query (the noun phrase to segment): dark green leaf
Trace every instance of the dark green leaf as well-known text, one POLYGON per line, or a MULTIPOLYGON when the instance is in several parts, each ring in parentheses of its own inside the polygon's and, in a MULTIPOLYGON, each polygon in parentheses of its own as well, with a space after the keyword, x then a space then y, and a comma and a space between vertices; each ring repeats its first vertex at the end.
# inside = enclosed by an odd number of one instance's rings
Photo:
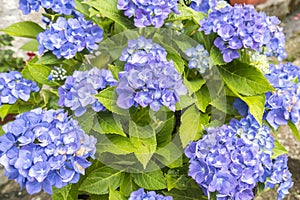
POLYGON ((137 125, 141 126, 145 126, 150 124, 151 120, 149 113, 149 108, 142 108, 140 107, 136 108, 134 107, 130 109, 130 112, 131 120, 137 124, 137 125))
POLYGON ((142 173, 136 173, 132 174, 134 181, 137 185, 148 190, 156 190, 165 189, 166 187, 166 183, 165 178, 163 175, 162 171, 158 170, 159 171, 154 171, 142 173))
POLYGON ((116 189, 120 186, 120 183, 123 175, 124 175, 121 171, 110 168, 106 166, 99 168, 91 172, 88 176, 83 182, 80 187, 79 190, 93 194, 97 194, 100 195, 109 193, 109 188, 116 189))
POLYGON ((175 119, 173 115, 172 117, 167 120, 163 122, 162 126, 161 126, 157 129, 156 130, 157 134, 156 135, 157 143, 159 147, 162 147, 166 145, 171 141, 172 137, 172 133, 174 129, 175 121, 175 119))
POLYGON ((130 196, 131 192, 135 191, 140 188, 136 185, 136 183, 134 183, 132 175, 127 173, 124 177, 121 183, 120 187, 120 191, 126 196, 130 196))
POLYGON ((170 169, 166 175, 167 187, 168 191, 172 190, 173 189, 186 190, 188 186, 188 183, 189 179, 186 174, 181 173, 181 170, 179 169, 170 169))
POLYGON ((227 65, 219 67, 219 71, 223 79, 226 84, 231 90, 235 90, 237 93, 248 96, 256 95, 265 93, 273 90, 273 88, 268 81, 264 76, 261 71, 259 71, 256 67, 237 61, 227 65))
POLYGON ((30 21, 23 21, 25 22, 20 22, 13 24, 6 28, 2 30, 4 32, 10 35, 14 36, 30 38, 36 39, 37 34, 45 30, 42 27, 35 23, 30 21))
POLYGON ((165 195, 172 196, 174 200, 207 200, 207 196, 206 198, 203 194, 202 196, 202 191, 200 187, 196 188, 190 188, 190 187, 186 190, 182 190, 172 189, 171 191, 167 192, 163 192, 165 195))

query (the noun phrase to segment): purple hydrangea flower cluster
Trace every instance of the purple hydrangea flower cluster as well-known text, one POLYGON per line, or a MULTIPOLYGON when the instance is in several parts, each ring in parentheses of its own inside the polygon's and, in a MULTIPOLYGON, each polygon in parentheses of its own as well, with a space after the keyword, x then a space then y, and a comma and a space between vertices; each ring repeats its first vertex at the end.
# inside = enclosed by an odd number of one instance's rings
POLYGON ((29 194, 37 193, 43 189, 47 193, 52 193, 52 186, 59 188, 65 187, 68 183, 74 183, 78 182, 80 175, 85 173, 85 169, 92 164, 86 160, 90 157, 94 158, 96 139, 92 136, 86 135, 76 121, 68 117, 66 112, 62 110, 51 110, 45 111, 40 108, 18 115, 15 121, 9 123, 3 126, 5 134, 0 137, 0 162, 5 168, 5 173, 11 180, 15 179, 20 184, 21 188, 25 187, 29 194))
POLYGON ((15 71, 11 71, 11 72, 4 73, 0 73, 0 106, 3 104, 12 104, 16 103, 17 100, 20 99, 27 102, 30 97, 31 92, 38 92, 40 89, 35 82, 31 81, 32 80, 27 80, 23 78, 20 72, 15 71))
POLYGON ((177 0, 122 0, 118 0, 117 8, 120 10, 125 10, 124 15, 130 18, 134 16, 134 23, 136 27, 145 27, 153 25, 156 29, 157 28, 161 27, 164 23, 164 21, 172 11, 177 14, 179 14, 177 4, 177 0))
POLYGON ((19 3, 19 8, 25 16, 33 11, 39 11, 39 8, 42 7, 45 9, 50 9, 55 12, 61 14, 70 15, 75 8, 75 1, 73 0, 20 0, 19 3))
POLYGON ((62 81, 66 79, 67 77, 67 71, 63 68, 55 66, 54 67, 51 71, 49 77, 48 75, 48 80, 53 81, 62 81))
POLYGON ((147 199, 156 200, 172 200, 174 199, 170 196, 165 196, 158 194, 157 194, 153 191, 145 192, 143 188, 141 188, 136 191, 132 192, 128 200, 143 200, 147 199))
POLYGON ((285 63, 287 64, 270 65, 270 73, 265 75, 271 84, 276 90, 275 92, 271 92, 267 93, 266 111, 265 115, 266 119, 273 128, 277 129, 281 125, 287 124, 289 120, 293 123, 296 123, 300 121, 300 84, 298 83, 298 79, 300 76, 300 67, 295 66, 291 63, 285 63))
POLYGON ((205 73, 206 69, 209 69, 210 67, 210 59, 208 51, 205 49, 203 45, 199 44, 195 47, 192 47, 186 50, 185 53, 189 59, 188 67, 192 69, 195 68, 202 74, 205 73))
POLYGON ((244 48, 262 52, 264 48, 267 48, 267 55, 272 56, 276 56, 280 61, 287 56, 284 47, 285 41, 285 37, 281 27, 278 26, 280 22, 277 17, 272 17, 266 16, 266 14, 262 12, 257 12, 252 5, 239 5, 237 4, 233 7, 228 4, 221 6, 216 6, 208 15, 208 17, 200 21, 201 26, 199 30, 204 31, 204 34, 217 33, 218 37, 214 40, 214 45, 219 48, 223 56, 224 62, 231 62, 232 60, 241 57, 238 50, 244 48))
POLYGON ((183 83, 181 76, 175 69, 173 61, 167 61, 167 52, 160 45, 153 43, 151 39, 146 39, 142 36, 136 40, 130 40, 128 43, 128 47, 124 49, 120 60, 125 62, 124 71, 119 72, 119 79, 120 81, 116 89, 118 95, 117 104, 120 108, 128 109, 133 106, 139 106, 146 107, 149 105, 152 110, 157 111, 163 105, 175 112, 175 105, 179 100, 179 95, 183 95, 187 93, 187 90, 183 83))
MULTIPOLYGON (((249 200, 254 198, 253 190, 258 182, 265 182, 270 175, 270 172, 276 168, 275 164, 273 165, 271 158, 274 146, 274 140, 270 133, 270 129, 266 126, 261 127, 250 114, 247 117, 240 120, 232 120, 229 125, 224 125, 221 127, 207 129, 207 134, 199 141, 190 143, 185 152, 186 156, 190 159, 189 174, 202 189, 204 193, 208 196, 213 192, 217 192, 217 199, 224 199, 249 200)), ((283 184, 280 180, 274 184, 283 184)))
POLYGON ((68 107, 74 111, 74 115, 78 117, 85 113, 88 105, 90 105, 92 109, 96 112, 103 111, 107 109, 93 96, 100 91, 104 89, 108 86, 114 86, 118 83, 113 77, 111 71, 94 67, 90 70, 84 71, 75 71, 72 76, 68 76, 66 80, 64 85, 60 86, 58 89, 58 93, 60 97, 57 105, 64 107, 68 107))
POLYGON ((287 163, 288 159, 287 155, 280 155, 275 159, 273 160, 273 164, 272 169, 270 172, 270 178, 267 182, 266 184, 266 188, 275 188, 273 187, 277 184, 279 184, 279 186, 277 190, 278 196, 278 198, 276 199, 280 200, 284 198, 284 196, 288 194, 289 193, 288 191, 293 185, 294 184, 291 177, 292 175, 288 169, 287 163))
POLYGON ((90 51, 94 50, 98 48, 98 43, 103 40, 103 30, 91 21, 87 20, 80 16, 77 18, 72 18, 66 19, 62 17, 59 17, 56 22, 50 25, 50 28, 46 29, 45 31, 38 34, 37 39, 39 44, 38 51, 39 49, 39 54, 43 54, 46 50, 53 51, 51 52, 58 57, 59 59, 63 57, 67 59, 73 58, 77 52, 80 52, 86 49, 90 51))

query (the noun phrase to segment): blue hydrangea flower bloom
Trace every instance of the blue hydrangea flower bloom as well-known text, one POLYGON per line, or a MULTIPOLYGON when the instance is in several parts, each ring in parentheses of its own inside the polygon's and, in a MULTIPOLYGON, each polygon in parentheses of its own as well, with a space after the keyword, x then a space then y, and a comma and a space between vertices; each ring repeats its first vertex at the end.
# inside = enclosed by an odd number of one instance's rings
POLYGON ((181 76, 175 69, 173 61, 168 61, 166 57, 167 53, 160 45, 153 43, 151 39, 146 39, 142 36, 136 40, 130 40, 128 43, 128 47, 124 49, 120 60, 125 62, 124 71, 119 72, 119 83, 116 89, 117 95, 118 95, 117 104, 120 108, 128 109, 133 106, 139 106, 146 107, 149 105, 152 110, 157 111, 163 105, 175 112, 175 105, 179 100, 179 95, 183 95, 187 93, 187 90, 183 83, 181 76))
POLYGON ((48 80, 55 81, 62 81, 66 79, 67 77, 66 73, 68 72, 63 68, 59 68, 61 67, 54 66, 54 67, 51 71, 48 77, 48 80))
POLYGON ((172 200, 174 199, 170 196, 164 196, 160 194, 157 194, 153 191, 145 192, 143 188, 141 188, 136 191, 132 192, 128 200, 145 200, 147 199, 151 200, 149 199, 158 200, 172 200))
POLYGON ((3 104, 12 104, 16 103, 17 100, 20 99, 27 102, 30 97, 31 92, 38 92, 40 89, 35 82, 31 81, 32 80, 27 80, 23 78, 20 72, 15 71, 11 71, 11 72, 4 73, 0 73, 0 106, 3 104))
MULTIPOLYGON (((207 129, 207 134, 199 141, 190 143, 185 150, 185 155, 190 159, 189 174, 203 190, 204 194, 208 195, 212 192, 217 192, 217 199, 227 199, 250 200, 254 198, 253 190, 258 182, 265 182, 271 175, 272 169, 282 170, 276 166, 272 161, 271 156, 273 155, 274 139, 270 133, 270 129, 264 125, 261 128, 253 116, 249 115, 239 121, 234 119, 227 125, 220 127, 207 129)), ((274 184, 282 184, 282 189, 280 194, 286 194, 289 185, 280 179, 274 184)), ((287 177, 291 176, 287 172, 287 177)))
POLYGON ((25 16, 33 11, 39 11, 40 6, 41 7, 45 9, 50 9, 55 12, 60 14, 71 15, 71 14, 75 9, 75 1, 73 0, 20 0, 19 3, 19 8, 25 16))
POLYGON ((222 6, 216 5, 208 15, 208 17, 200 21, 200 31, 204 31, 204 34, 217 33, 218 37, 214 40, 214 45, 219 48, 223 56, 224 62, 230 62, 235 59, 240 57, 239 50, 243 48, 250 49, 256 51, 262 52, 264 47, 268 48, 266 54, 269 56, 275 56, 280 60, 286 57, 286 53, 284 49, 285 37, 281 27, 278 26, 280 22, 279 18, 266 16, 266 14, 262 12, 257 12, 252 5, 239 5, 237 4, 233 7, 228 4, 222 4, 222 6))
POLYGON ((160 27, 164 24, 164 21, 172 11, 177 14, 179 14, 177 4, 177 0, 122 0, 118 0, 117 8, 120 10, 124 10, 124 15, 130 18, 134 16, 134 23, 136 27, 145 27, 153 25, 156 29, 160 27))
POLYGON ((205 73, 206 69, 209 69, 210 67, 210 59, 208 51, 205 49, 203 45, 199 44, 195 47, 192 47, 186 50, 185 53, 188 58, 189 61, 188 65, 190 69, 196 68, 201 74, 205 73))
POLYGON ((287 124, 289 120, 293 123, 296 123, 300 121, 300 84, 298 83, 298 79, 300 76, 300 68, 296 66, 292 65, 292 63, 285 63, 287 64, 270 65, 269 74, 265 75, 271 84, 277 91, 268 93, 267 94, 266 112, 265 113, 266 119, 273 128, 277 129, 281 125, 287 124))
POLYGON ((196 11, 201 12, 207 13, 211 7, 212 8, 213 8, 217 6, 218 4, 218 2, 222 1, 224 4, 224 1, 220 0, 192 0, 190 5, 190 9, 191 8, 196 11))
POLYGON ((51 110, 45 111, 40 108, 18 115, 15 120, 3 126, 5 134, 0 137, 0 162, 5 168, 5 174, 11 180, 15 179, 19 183, 21 188, 25 187, 29 194, 37 193, 43 190, 48 193, 52 194, 52 186, 59 188, 65 187, 68 183, 74 183, 78 182, 80 175, 85 173, 85 169, 92 164, 86 160, 90 157, 94 159, 96 140, 93 136, 86 135, 79 125, 77 121, 68 117, 66 112, 62 110, 51 110))
POLYGON ((77 18, 66 19, 60 16, 55 23, 51 24, 49 28, 42 32, 37 35, 37 39, 39 44, 38 51, 39 49, 39 54, 43 54, 47 50, 51 51, 59 59, 63 57, 67 59, 73 58, 77 52, 82 52, 85 48, 91 52, 98 48, 98 44, 103 40, 103 30, 92 22, 93 21, 85 20, 81 15, 77 18))
POLYGON ((93 96, 100 91, 104 89, 108 86, 114 86, 118 83, 113 77, 111 71, 94 67, 90 70, 86 71, 75 71, 72 76, 68 76, 66 80, 64 85, 60 86, 58 89, 58 93, 60 97, 57 105, 64 107, 68 107, 74 111, 74 115, 78 117, 85 113, 88 105, 90 105, 92 109, 96 112, 103 111, 107 109, 93 96))

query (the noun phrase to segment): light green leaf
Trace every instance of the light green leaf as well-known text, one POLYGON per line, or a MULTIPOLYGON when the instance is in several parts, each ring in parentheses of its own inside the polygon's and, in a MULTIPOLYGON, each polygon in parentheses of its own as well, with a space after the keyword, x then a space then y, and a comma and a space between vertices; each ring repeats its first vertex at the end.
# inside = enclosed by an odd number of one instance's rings
POLYGON ((239 114, 238 113, 234 107, 233 108, 233 103, 236 98, 232 97, 221 96, 216 98, 215 98, 210 104, 216 108, 224 113, 235 115, 239 114))
POLYGON ((182 154, 183 150, 179 145, 172 142, 169 143, 169 144, 163 147, 158 149, 155 153, 154 158, 158 160, 164 165, 169 167, 170 168, 174 168, 181 167, 183 164, 182 154))
POLYGON ((129 130, 130 140, 136 149, 134 153, 138 160, 140 161, 144 168, 146 168, 149 161, 156 150, 157 143, 156 140, 156 136, 155 132, 151 126, 145 126, 143 127, 138 125, 131 121, 129 123, 129 130))
POLYGON ((30 38, 36 39, 37 34, 45 30, 42 27, 35 23, 30 21, 23 21, 25 22, 20 22, 13 24, 2 30, 4 32, 10 35, 14 36, 30 38))
POLYGON ((122 126, 120 120, 117 116, 110 113, 104 112, 100 112, 99 114, 98 112, 97 118, 95 118, 93 129, 94 130, 102 134, 115 134, 127 137, 122 128, 122 126))
POLYGON ((117 99, 117 95, 115 91, 115 87, 108 87, 100 92, 99 94, 95 95, 95 97, 100 101, 98 102, 102 103, 105 108, 114 113, 126 116, 129 116, 129 111, 124 109, 119 108, 116 104, 117 99))
POLYGON ((256 67, 237 61, 233 62, 224 66, 219 66, 219 71, 224 81, 228 87, 232 90, 234 89, 237 93, 248 96, 256 95, 265 93, 273 90, 273 88, 268 81, 264 76, 261 71, 259 71, 256 67))
POLYGON ((150 124, 151 120, 149 113, 149 108, 142 108, 140 107, 136 108, 134 107, 129 109, 130 112, 131 120, 137 124, 137 125, 141 126, 145 126, 150 124))
POLYGON ((296 125, 289 120, 288 122, 288 126, 289 126, 295 138, 299 141, 300 141, 300 134, 298 129, 296 125))
POLYGON ((92 171, 82 183, 79 189, 81 191, 87 192, 91 194, 96 194, 100 195, 109 193, 109 188, 116 189, 120 186, 120 183, 123 176, 124 175, 122 171, 116 170, 105 166, 100 168, 99 168, 92 171))
POLYGON ((194 10, 182 3, 179 3, 178 5, 178 9, 180 13, 180 15, 175 15, 174 19, 175 18, 177 20, 183 20, 187 19, 192 20, 197 24, 199 23, 199 21, 203 19, 205 15, 203 12, 198 12, 194 10))
POLYGON ((157 143, 159 147, 162 147, 168 144, 172 139, 172 134, 174 127, 175 123, 175 119, 173 115, 172 117, 167 120, 163 122, 162 126, 161 126, 157 129, 156 130, 157 133, 156 136, 157 143))
POLYGON ((43 65, 31 63, 27 63, 28 70, 32 78, 37 82, 41 84, 43 84, 51 86, 55 86, 56 84, 53 82, 48 80, 48 77, 51 71, 52 70, 48 67, 43 65))
POLYGON ((96 144, 97 154, 98 152, 101 156, 101 153, 107 152, 112 153, 118 155, 124 155, 132 153, 135 151, 135 147, 133 145, 130 141, 129 138, 117 135, 93 135, 97 137, 98 141, 102 141, 96 144))
POLYGON ((200 88, 207 82, 203 79, 199 79, 199 78, 195 80, 187 80, 185 77, 184 80, 184 84, 187 88, 189 92, 189 95, 193 95, 191 94, 195 93, 200 90, 200 88))
POLYGON ((6 117, 9 112, 9 111, 13 105, 4 105, 4 104, 0 106, 0 117, 2 121, 5 117, 6 117))
POLYGON ((167 187, 168 191, 172 190, 173 189, 186 190, 188 186, 188 183, 189 179, 185 173, 181 173, 181 170, 177 169, 170 169, 166 175, 165 175, 167 183, 167 187))
POLYGON ((215 46, 213 45, 211 49, 210 50, 210 59, 212 63, 210 64, 215 65, 223 65, 227 63, 223 60, 223 56, 219 49, 215 46))
POLYGON ((110 187, 109 194, 109 200, 126 200, 126 199, 122 194, 122 193, 111 188, 110 187))
POLYGON ((210 94, 207 86, 203 86, 199 91, 195 93, 196 105, 199 110, 203 112, 205 112, 208 105, 210 104, 211 100, 210 94))
POLYGON ((176 110, 182 110, 190 106, 195 103, 196 99, 191 96, 187 95, 181 95, 183 96, 179 96, 179 100, 180 98, 179 102, 176 103, 176 110))
POLYGON ((165 178, 163 175, 162 171, 158 170, 159 171, 154 171, 142 173, 136 173, 132 174, 134 181, 137 185, 148 190, 158 190, 165 189, 166 187, 166 183, 165 178))
POLYGON ((94 121, 96 114, 96 112, 91 109, 87 109, 87 110, 82 116, 74 118, 78 121, 78 122, 81 127, 85 132, 85 133, 89 133, 93 127, 94 121))
POLYGON ((121 183, 120 187, 120 191, 126 196, 130 196, 131 192, 135 191, 140 187, 135 184, 137 183, 134 183, 132 175, 127 173, 124 177, 121 183))
POLYGON ((30 40, 30 41, 26 43, 21 47, 19 48, 26 51, 30 51, 34 52, 38 51, 38 44, 37 40, 30 40))
POLYGON ((43 54, 36 63, 36 64, 47 65, 51 65, 60 64, 62 63, 62 59, 59 59, 54 55, 50 52, 46 52, 48 53, 43 54))
POLYGON ((124 17, 124 15, 123 11, 119 11, 117 8, 117 6, 118 0, 91 0, 87 2, 82 2, 89 5, 100 11, 101 16, 109 18, 120 25, 124 30, 130 29, 134 29, 135 27, 132 20, 131 20, 126 17, 124 17))
POLYGON ((192 106, 186 110, 181 117, 181 124, 179 132, 180 133, 180 137, 182 144, 183 148, 185 148, 190 142, 198 139, 201 137, 201 133, 200 132, 208 122, 207 118, 202 115, 198 109, 194 106, 192 106))
POLYGON ((288 154, 288 152, 282 144, 277 140, 275 140, 274 143, 273 153, 272 158, 273 159, 279 156, 279 155, 288 154))
POLYGON ((77 200, 78 198, 78 194, 77 187, 76 185, 68 184, 68 185, 62 188, 58 188, 54 187, 52 188, 53 192, 52 196, 52 200, 77 200))

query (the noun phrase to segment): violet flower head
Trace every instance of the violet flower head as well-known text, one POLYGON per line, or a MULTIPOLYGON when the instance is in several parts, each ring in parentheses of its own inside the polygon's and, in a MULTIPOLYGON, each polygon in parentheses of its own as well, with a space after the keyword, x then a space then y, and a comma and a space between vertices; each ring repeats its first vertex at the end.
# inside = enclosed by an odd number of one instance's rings
POLYGON ((153 191, 145 192, 143 188, 141 188, 136 191, 132 192, 128 200, 143 200, 147 199, 151 200, 149 199, 158 200, 172 200, 174 199, 170 196, 164 196, 160 194, 155 194, 157 193, 153 191))
POLYGON ((94 67, 90 70, 86 71, 75 71, 72 76, 67 77, 64 85, 60 86, 58 89, 59 98, 58 105, 62 107, 68 107, 74 111, 74 115, 78 117, 82 115, 86 112, 87 107, 89 106, 96 112, 103 111, 107 109, 93 96, 109 86, 114 86, 118 83, 113 77, 111 71, 94 67))
POLYGON ((224 62, 230 62, 235 59, 240 57, 239 50, 244 48, 256 51, 263 52, 265 47, 267 50, 265 55, 277 57, 280 61, 287 56, 284 49, 285 41, 285 37, 281 27, 278 26, 280 22, 276 17, 272 17, 266 16, 266 14, 262 12, 257 12, 252 5, 241 5, 237 4, 233 6, 222 3, 222 7, 218 5, 219 1, 217 4, 208 15, 208 17, 200 21, 200 31, 204 31, 204 34, 217 33, 218 37, 214 40, 214 45, 219 48, 223 56, 224 62))
MULTIPOLYGON (((253 190, 258 182, 265 182, 271 175, 270 171, 274 168, 278 168, 273 163, 271 157, 273 154, 274 140, 270 133, 270 129, 264 125, 261 128, 253 116, 249 115, 241 120, 232 120, 229 125, 224 125, 221 127, 211 128, 207 129, 207 134, 199 141, 190 143, 185 150, 186 156, 190 159, 189 174, 203 190, 204 194, 208 194, 217 191, 217 199, 248 199, 250 200, 254 198, 253 190)), ((286 194, 286 189, 288 184, 284 183, 282 187, 281 194, 286 194)), ((279 184, 279 181, 274 184, 279 184)))
POLYGON ((267 93, 267 98, 266 109, 265 113, 266 119, 273 128, 277 129, 281 125, 287 124, 289 120, 293 123, 296 123, 300 121, 300 84, 298 83, 298 79, 300 75, 300 68, 296 66, 292 65, 292 63, 285 63, 287 64, 270 65, 269 74, 265 75, 271 84, 276 90, 275 92, 271 92, 267 93))
POLYGON ((85 48, 91 52, 98 48, 98 44, 103 40, 103 30, 92 22, 93 21, 85 20, 81 15, 76 18, 72 18, 66 19, 62 17, 59 17, 56 22, 51 24, 49 28, 42 32, 37 35, 37 39, 39 44, 38 51, 39 49, 39 54, 43 54, 47 50, 51 51, 57 58, 64 58, 69 59, 75 57, 76 53, 84 50, 85 48))
POLYGON ((20 99, 24 101, 28 101, 32 92, 38 92, 40 89, 35 82, 23 78, 20 72, 14 71, 9 71, 11 72, 4 73, 0 73, 0 106, 3 104, 12 104, 16 103, 17 100, 20 99))
POLYGON ((62 110, 51 110, 45 111, 40 108, 18 115, 15 120, 3 126, 5 134, 0 137, 0 163, 5 167, 5 174, 11 180, 15 179, 19 184, 22 189, 24 186, 29 194, 39 193, 42 190, 50 194, 52 193, 52 187, 62 188, 69 183, 77 183, 81 174, 85 174, 85 169, 91 165, 87 158, 94 158, 94 154, 96 150, 95 146, 97 141, 93 136, 86 135, 79 125, 77 121, 68 117, 66 112, 62 110))
POLYGON ((45 9, 50 9, 55 12, 59 14, 71 15, 74 10, 75 10, 75 1, 73 0, 50 0, 52 1, 46 0, 20 0, 19 3, 19 8, 25 16, 26 15, 32 12, 30 11, 35 11, 35 12, 39 11, 40 6, 41 7, 45 9))
POLYGON ((124 10, 124 15, 128 17, 129 18, 134 17, 134 23, 136 27, 145 27, 153 25, 156 29, 160 27, 164 24, 164 20, 168 17, 168 15, 172 12, 179 14, 178 9, 177 0, 154 0, 156 1, 150 0, 118 0, 118 2, 117 6, 118 10, 124 10))
POLYGON ((199 44, 195 47, 192 47, 186 50, 185 53, 188 58, 189 62, 188 65, 190 69, 196 68, 201 74, 205 73, 206 70, 210 68, 210 56, 208 52, 204 47, 203 45, 199 44))
POLYGON ((179 95, 183 95, 187 93, 187 90, 183 83, 181 76, 176 70, 173 61, 167 61, 167 53, 160 45, 153 43, 151 39, 146 39, 142 36, 136 40, 130 40, 128 43, 128 47, 124 49, 120 60, 125 62, 124 71, 119 72, 119 83, 116 90, 118 96, 117 103, 118 106, 124 109, 128 109, 133 106, 140 106, 145 107, 150 106, 151 109, 155 111, 159 110, 163 105, 169 108, 170 110, 175 111, 175 105, 179 100, 179 95))

